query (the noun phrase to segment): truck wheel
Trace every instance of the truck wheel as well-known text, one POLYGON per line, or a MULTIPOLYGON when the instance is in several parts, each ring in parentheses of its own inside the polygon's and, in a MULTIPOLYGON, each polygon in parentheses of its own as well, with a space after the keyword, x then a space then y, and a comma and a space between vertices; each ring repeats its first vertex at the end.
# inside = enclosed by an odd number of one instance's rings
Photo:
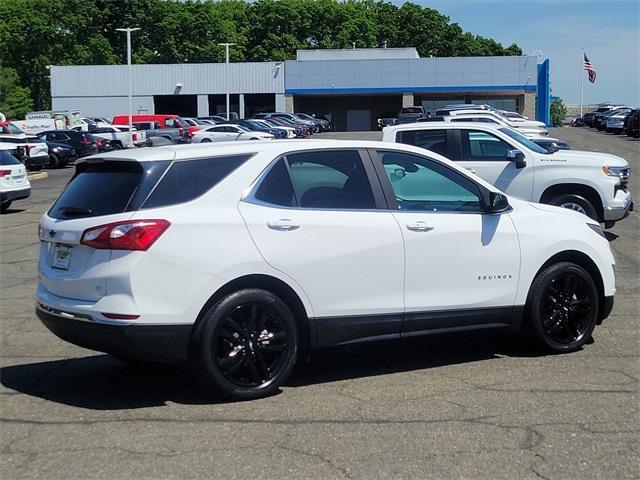
POLYGON ((575 194, 562 194, 552 199, 548 204, 580 212, 594 220, 598 221, 597 210, 590 201, 579 195, 575 194))
POLYGON ((112 144, 113 150, 121 150, 123 147, 121 143, 122 142, 113 142, 112 144))

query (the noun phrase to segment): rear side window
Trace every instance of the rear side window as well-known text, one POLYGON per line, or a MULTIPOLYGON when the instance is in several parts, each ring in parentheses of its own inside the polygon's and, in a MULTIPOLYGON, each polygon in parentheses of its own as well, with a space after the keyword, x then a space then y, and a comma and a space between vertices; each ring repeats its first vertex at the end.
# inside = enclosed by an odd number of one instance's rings
POLYGON ((49 211, 49 216, 58 219, 64 219, 101 216, 124 212, 127 208, 143 177, 143 170, 140 164, 136 162, 105 162, 94 164, 85 164, 78 166, 79 170, 49 211))
POLYGON ((442 129, 443 130, 428 129, 430 130, 411 130, 401 131, 397 133, 397 142, 405 144, 412 145, 426 149, 442 155, 446 155, 446 130, 442 129))
POLYGON ((142 208, 155 208, 190 201, 200 196, 215 186, 228 175, 251 157, 247 155, 237 155, 239 156, 219 157, 174 162, 147 200, 142 208))
POLYGON ((17 165, 18 165, 22 162, 19 161, 12 155, 6 151, 2 150, 0 150, 0 166, 17 165))

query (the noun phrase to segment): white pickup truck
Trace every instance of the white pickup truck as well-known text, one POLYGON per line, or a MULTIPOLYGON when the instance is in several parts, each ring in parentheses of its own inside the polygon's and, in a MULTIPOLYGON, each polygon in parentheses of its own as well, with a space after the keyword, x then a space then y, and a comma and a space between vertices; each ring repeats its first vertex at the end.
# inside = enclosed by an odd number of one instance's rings
POLYGON ((626 160, 618 156, 602 153, 572 150, 561 150, 551 153, 513 129, 479 123, 423 122, 386 127, 383 131, 383 141, 410 144, 438 153, 458 163, 506 193, 525 200, 560 206, 578 211, 602 223, 609 229, 616 222, 626 217, 633 208, 633 201, 628 188, 629 166, 626 160))
POLYGON ((129 126, 100 126, 89 131, 92 135, 110 140, 113 147, 116 149, 128 148, 130 146, 140 147, 147 146, 147 139, 146 132, 134 129, 132 133, 132 144, 130 144, 129 135, 129 126))

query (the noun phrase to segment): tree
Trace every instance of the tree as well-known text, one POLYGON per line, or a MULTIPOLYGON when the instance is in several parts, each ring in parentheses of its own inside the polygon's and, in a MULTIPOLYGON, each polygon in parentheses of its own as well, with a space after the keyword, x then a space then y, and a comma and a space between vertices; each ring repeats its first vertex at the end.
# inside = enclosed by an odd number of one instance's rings
POLYGON ((29 88, 19 86, 19 78, 17 73, 14 69, 5 67, 0 67, 0 111, 5 115, 8 120, 24 118, 27 112, 31 111, 33 107, 33 103, 31 99, 31 93, 29 88))
POLYGON ((551 124, 557 127, 563 125, 566 115, 567 111, 562 99, 559 98, 552 101, 550 107, 550 118, 551 124))

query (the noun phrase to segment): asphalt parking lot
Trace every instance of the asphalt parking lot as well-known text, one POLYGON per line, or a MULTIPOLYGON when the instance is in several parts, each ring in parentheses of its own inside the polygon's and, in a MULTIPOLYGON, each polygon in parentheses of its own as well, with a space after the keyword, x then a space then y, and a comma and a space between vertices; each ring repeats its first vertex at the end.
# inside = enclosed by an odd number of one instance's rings
MULTIPOLYGON (((575 354, 542 356, 515 337, 493 333, 435 336, 409 341, 336 349, 316 354, 307 362, 301 362, 280 394, 254 402, 226 403, 210 398, 194 384, 187 369, 178 366, 128 367, 106 355, 78 348, 58 340, 35 318, 34 307, 38 247, 37 221, 71 176, 72 168, 50 171, 47 179, 33 182, 33 195, 0 217, 1 390, 0 478, 90 479, 239 478, 470 478, 513 479, 640 478, 640 409, 638 379, 640 372, 640 258, 640 214, 636 212, 608 232, 617 263, 617 294, 613 314, 595 331, 594 342, 575 354)), ((632 166, 631 188, 636 198, 640 197, 640 141, 581 128, 563 128, 550 134, 569 141, 573 148, 613 153, 626 158, 632 166)), ((378 131, 356 136, 378 138, 378 131)))

